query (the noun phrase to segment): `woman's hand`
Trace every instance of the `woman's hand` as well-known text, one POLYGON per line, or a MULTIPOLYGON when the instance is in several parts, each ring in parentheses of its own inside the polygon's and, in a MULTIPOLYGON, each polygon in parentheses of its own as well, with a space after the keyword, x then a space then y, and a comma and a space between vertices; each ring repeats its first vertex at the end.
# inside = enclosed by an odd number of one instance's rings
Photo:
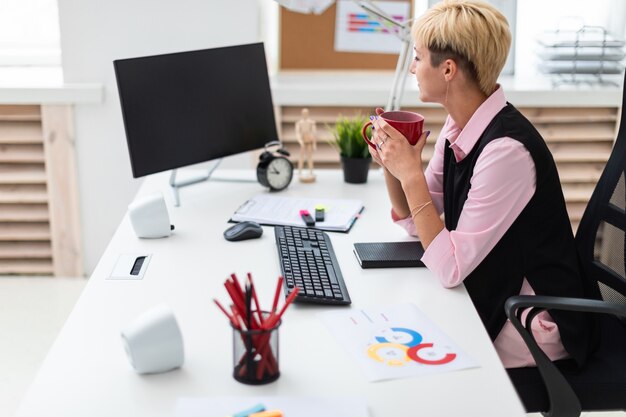
MULTIPOLYGON (((384 168, 384 165, 380 155, 378 151, 379 151, 379 147, 377 145, 376 149, 375 149, 370 146, 368 146, 368 148, 369 152, 372 157, 378 164, 384 168)), ((379 143, 381 139, 376 139, 375 130, 374 124, 372 124, 371 136, 370 140, 374 143, 379 143)), ((376 108, 376 114, 379 115, 383 113, 384 113, 384 109, 380 108, 376 108)))
POLYGON ((374 160, 376 162, 381 166, 384 168, 384 165, 380 155, 377 149, 375 149, 368 145, 368 149, 370 154, 374 160))
POLYGON ((397 130, 387 123, 381 117, 373 122, 372 140, 377 146, 377 150, 370 149, 370 152, 376 161, 383 166, 395 177, 402 183, 409 180, 412 176, 423 173, 422 159, 421 155, 430 131, 423 132, 417 142, 414 146, 410 145, 405 137, 397 130))

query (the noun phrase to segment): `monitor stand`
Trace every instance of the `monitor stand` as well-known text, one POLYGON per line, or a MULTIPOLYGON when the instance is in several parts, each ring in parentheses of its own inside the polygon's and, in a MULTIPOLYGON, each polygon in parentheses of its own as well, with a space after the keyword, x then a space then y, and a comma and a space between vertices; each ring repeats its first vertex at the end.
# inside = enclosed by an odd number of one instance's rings
MULTIPOLYGON (((180 202, 179 189, 187 186, 206 181, 208 181, 213 173, 221 163, 223 158, 221 158, 216 160, 214 164, 208 168, 208 170, 206 174, 186 179, 184 181, 176 182, 177 169, 172 169, 169 182, 172 191, 175 207, 180 207, 180 202)), ((213 181, 236 182, 257 182, 253 179, 231 178, 213 178, 213 181)))

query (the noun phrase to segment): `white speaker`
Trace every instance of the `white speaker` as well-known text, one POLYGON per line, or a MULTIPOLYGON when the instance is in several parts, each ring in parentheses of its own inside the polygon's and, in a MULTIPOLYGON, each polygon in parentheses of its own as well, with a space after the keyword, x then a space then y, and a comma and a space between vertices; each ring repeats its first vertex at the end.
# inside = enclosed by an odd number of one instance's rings
POLYGON ((163 195, 159 192, 138 199, 130 204, 128 208, 129 217, 133 228, 137 236, 141 238, 159 238, 169 236, 174 228, 170 223, 168 212, 163 195))
POLYGON ((184 349, 182 335, 175 317, 169 306, 161 304, 143 313, 125 328, 121 332, 122 341, 129 361, 137 373, 144 374, 166 372, 182 366, 184 359, 184 349))

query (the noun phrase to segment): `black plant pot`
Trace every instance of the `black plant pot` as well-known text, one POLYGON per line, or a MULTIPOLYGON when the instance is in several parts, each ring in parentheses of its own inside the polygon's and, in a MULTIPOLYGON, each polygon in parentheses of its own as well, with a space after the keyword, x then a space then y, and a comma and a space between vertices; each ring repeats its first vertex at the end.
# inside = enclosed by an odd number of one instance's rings
POLYGON ((359 184, 368 182, 367 181, 369 169, 372 159, 370 158, 350 158, 341 156, 341 160, 344 176, 344 181, 348 183, 359 184))

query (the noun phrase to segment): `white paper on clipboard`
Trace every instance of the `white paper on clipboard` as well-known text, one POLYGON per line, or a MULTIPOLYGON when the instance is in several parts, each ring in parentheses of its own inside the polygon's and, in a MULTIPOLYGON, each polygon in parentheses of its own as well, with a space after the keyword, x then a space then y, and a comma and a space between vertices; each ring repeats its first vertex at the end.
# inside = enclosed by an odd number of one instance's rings
POLYGON ((308 198, 285 197, 263 194, 259 194, 250 199, 240 206, 232 216, 231 220, 236 222, 247 221, 253 221, 261 224, 272 225, 306 226, 300 215, 300 210, 308 210, 313 217, 317 206, 324 206, 324 221, 316 222, 315 228, 322 230, 337 231, 348 231, 364 207, 360 200, 350 199, 308 198))

